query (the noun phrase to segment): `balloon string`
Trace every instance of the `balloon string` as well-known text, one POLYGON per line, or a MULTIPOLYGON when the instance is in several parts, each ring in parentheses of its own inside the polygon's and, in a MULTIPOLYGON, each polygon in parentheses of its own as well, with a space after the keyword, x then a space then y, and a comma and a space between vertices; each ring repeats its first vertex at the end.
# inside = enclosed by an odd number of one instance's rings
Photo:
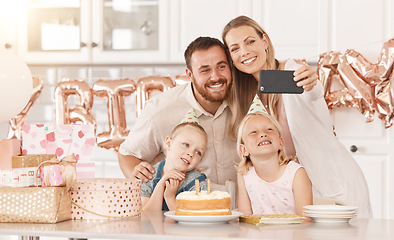
POLYGON ((134 217, 140 215, 142 211, 142 207, 137 211, 138 212, 129 216, 111 216, 102 214, 89 210, 85 208, 73 201, 72 200, 72 204, 76 205, 76 206, 85 211, 98 216, 109 218, 129 218, 134 217))

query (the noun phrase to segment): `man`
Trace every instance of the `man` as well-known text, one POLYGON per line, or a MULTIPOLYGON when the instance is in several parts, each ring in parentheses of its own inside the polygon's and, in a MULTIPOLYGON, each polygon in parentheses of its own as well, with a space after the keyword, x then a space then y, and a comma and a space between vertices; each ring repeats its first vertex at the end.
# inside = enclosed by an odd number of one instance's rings
POLYGON ((154 97, 147 102, 143 110, 126 140, 121 144, 118 156, 121 169, 126 178, 136 177, 146 182, 151 178, 154 171, 152 164, 164 159, 164 139, 170 135, 172 129, 180 122, 192 106, 195 110, 199 121, 207 133, 208 137, 208 144, 206 153, 197 168, 204 172, 213 183, 224 185, 227 179, 236 182, 236 172, 234 166, 238 161, 235 141, 229 138, 227 134, 228 123, 231 117, 231 113, 226 100, 230 91, 232 83, 231 71, 229 63, 229 56, 220 40, 208 37, 199 37, 188 46, 184 55, 186 63, 186 73, 191 82, 171 89, 154 97))

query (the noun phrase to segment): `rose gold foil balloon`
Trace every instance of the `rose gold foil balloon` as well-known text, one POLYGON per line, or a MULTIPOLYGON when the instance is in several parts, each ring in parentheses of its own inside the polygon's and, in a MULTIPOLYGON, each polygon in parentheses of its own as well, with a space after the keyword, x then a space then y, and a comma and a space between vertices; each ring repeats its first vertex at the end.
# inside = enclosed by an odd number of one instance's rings
POLYGON ((192 81, 186 76, 188 75, 176 75, 175 78, 175 83, 177 86, 179 85, 188 84, 186 83, 190 82, 192 81))
POLYGON ((353 50, 347 50, 344 54, 337 52, 330 52, 322 54, 319 59, 317 69, 319 77, 323 84, 325 89, 325 98, 329 108, 346 106, 347 107, 355 107, 365 116, 367 122, 373 121, 375 111, 379 113, 379 117, 384 123, 386 128, 390 127, 393 123, 394 111, 393 91, 391 85, 392 80, 394 77, 394 39, 391 39, 384 43, 382 51, 377 63, 373 64, 369 62, 359 53, 353 50))
POLYGON ((26 120, 27 114, 31 108, 33 104, 37 99, 39 97, 44 86, 43 81, 38 76, 34 76, 32 77, 33 81, 33 89, 32 94, 28 102, 21 112, 9 121, 9 127, 8 138, 13 138, 22 139, 22 127, 26 120))
POLYGON ((92 124, 96 126, 96 122, 91 112, 93 104, 93 92, 89 84, 82 80, 77 80, 64 78, 63 80, 56 85, 55 90, 54 102, 55 106, 55 124, 69 124, 73 123, 92 124), (79 100, 74 109, 69 107, 69 96, 76 95, 79 100))
POLYGON ((150 77, 144 77, 137 79, 136 101, 136 116, 138 117, 142 110, 144 106, 146 101, 151 98, 153 90, 154 91, 159 91, 163 92, 175 86, 175 85, 171 78, 169 77, 156 76, 152 76, 150 77))
POLYGON ((126 79, 122 79, 118 80, 100 80, 96 82, 93 86, 94 94, 99 97, 103 97, 107 99, 107 106, 109 127, 109 131, 97 134, 96 140, 99 147, 102 147, 108 149, 113 148, 117 151, 120 145, 125 139, 130 131, 127 128, 125 113, 124 98, 130 95, 134 92, 136 88, 136 84, 132 80, 126 79))

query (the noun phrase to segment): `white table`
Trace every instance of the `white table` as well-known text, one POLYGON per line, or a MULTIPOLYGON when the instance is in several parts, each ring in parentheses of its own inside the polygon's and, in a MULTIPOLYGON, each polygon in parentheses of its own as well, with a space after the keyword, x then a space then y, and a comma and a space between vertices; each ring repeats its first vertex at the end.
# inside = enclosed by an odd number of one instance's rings
MULTIPOLYGON (((82 239, 127 239, 150 240, 174 240, 179 239, 186 240, 211 240, 228 239, 235 240, 258 239, 286 239, 299 240, 303 239, 318 240, 332 239, 337 240, 363 239, 364 240, 390 240, 394 239, 394 220, 374 219, 352 219, 349 223, 341 224, 306 223, 290 225, 266 225, 262 227, 257 227, 253 225, 244 223, 239 223, 237 219, 229 222, 229 223, 204 225, 192 224, 181 224, 164 217, 162 212, 146 212, 140 217, 128 219, 104 220, 70 220, 55 224, 6 223, 0 223, 0 235, 39 236, 47 236, 82 239)), ((30 237, 30 239, 38 239, 38 237, 30 237)))

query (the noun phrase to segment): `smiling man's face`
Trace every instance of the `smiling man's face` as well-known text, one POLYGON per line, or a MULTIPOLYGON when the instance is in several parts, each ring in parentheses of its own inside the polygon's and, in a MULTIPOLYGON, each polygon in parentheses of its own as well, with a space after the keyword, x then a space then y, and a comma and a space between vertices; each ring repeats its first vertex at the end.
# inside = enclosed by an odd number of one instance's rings
POLYGON ((206 50, 199 50, 194 52, 191 58, 192 73, 189 69, 187 72, 188 76, 192 79, 194 88, 195 89, 194 93, 198 101, 200 100, 212 102, 222 102, 227 98, 230 91, 232 82, 231 71, 226 55, 223 49, 218 46, 214 46, 206 50))

